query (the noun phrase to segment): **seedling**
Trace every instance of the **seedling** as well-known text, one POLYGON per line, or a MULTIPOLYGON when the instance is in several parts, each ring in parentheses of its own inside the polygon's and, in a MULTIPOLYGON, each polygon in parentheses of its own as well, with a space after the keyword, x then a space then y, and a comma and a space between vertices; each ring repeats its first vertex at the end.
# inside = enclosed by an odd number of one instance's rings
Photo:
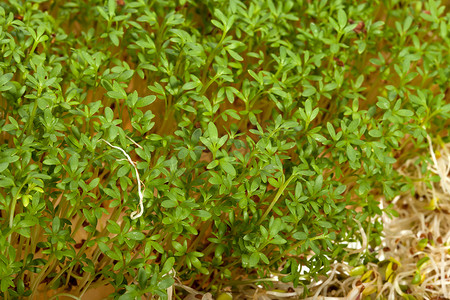
POLYGON ((302 290, 301 297, 313 297, 316 292, 311 284, 332 273, 336 262, 352 267, 377 265, 377 254, 382 250, 383 213, 395 217, 392 200, 413 190, 418 180, 431 189, 447 169, 427 169, 439 159, 427 143, 441 146, 448 143, 449 16, 440 1, 369 1, 358 3, 334 0, 310 1, 237 0, 199 1, 131 0, 35 1, 0 2, 0 139, 0 298, 9 299, 70 296, 81 299, 88 290, 108 286, 114 291, 107 296, 124 300, 144 297, 183 298, 191 289, 217 296, 235 292, 244 284, 256 284, 268 290, 278 281, 302 290), (417 155, 422 177, 414 177, 397 169, 417 155))

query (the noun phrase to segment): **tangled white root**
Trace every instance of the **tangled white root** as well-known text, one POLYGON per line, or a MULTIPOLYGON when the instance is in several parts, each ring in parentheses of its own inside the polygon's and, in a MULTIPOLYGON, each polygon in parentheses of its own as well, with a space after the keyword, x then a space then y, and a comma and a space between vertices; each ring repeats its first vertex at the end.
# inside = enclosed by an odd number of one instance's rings
MULTIPOLYGON (((377 264, 371 263, 365 266, 365 273, 361 276, 350 277, 351 267, 343 263, 335 263, 328 276, 309 286, 309 290, 313 292, 313 296, 306 299, 331 300, 358 300, 368 297, 372 299, 386 299, 390 300, 399 299, 408 294, 413 296, 417 299, 450 299, 450 144, 442 146, 437 156, 434 150, 431 138, 427 136, 432 163, 427 170, 440 177, 439 182, 427 183, 423 180, 421 168, 412 160, 407 161, 398 171, 402 174, 414 179, 416 195, 404 195, 393 200, 394 208, 399 214, 399 218, 391 219, 385 215, 381 216, 384 227, 384 235, 382 247, 379 252, 379 258, 381 262, 377 264)), ((234 299, 255 299, 259 300, 299 298, 303 293, 303 288, 293 288, 291 284, 278 282, 274 282, 275 291, 268 291, 254 285, 247 285, 241 289, 241 294, 234 299)), ((367 247, 367 237, 361 225, 358 224, 361 234, 361 247, 357 249, 348 249, 350 254, 364 251, 367 247)), ((382 198, 381 206, 385 208, 388 204, 382 198)))
MULTIPOLYGON (((412 295, 419 299, 433 299, 450 298, 450 171, 450 144, 443 146, 440 150, 438 157, 434 151, 431 138, 427 137, 433 165, 428 167, 429 171, 440 177, 440 181, 428 185, 424 182, 420 168, 415 164, 415 160, 409 160, 398 170, 405 175, 415 179, 416 195, 407 195, 394 199, 394 207, 399 214, 399 218, 391 219, 386 216, 382 217, 384 229, 383 249, 379 250, 379 259, 385 263, 368 265, 366 274, 371 273, 362 284, 365 288, 359 296, 354 296, 358 292, 355 288, 349 289, 350 284, 354 287, 361 277, 350 277, 341 283, 329 281, 335 274, 334 269, 330 273, 330 277, 322 284, 329 286, 339 286, 339 291, 333 290, 334 294, 346 295, 338 299, 358 299, 370 295, 370 299, 398 299, 407 294, 412 295)), ((326 288, 321 287, 322 297, 315 295, 315 299, 336 299, 338 298, 327 298, 326 288)), ((388 205, 383 201, 382 206, 388 205)))

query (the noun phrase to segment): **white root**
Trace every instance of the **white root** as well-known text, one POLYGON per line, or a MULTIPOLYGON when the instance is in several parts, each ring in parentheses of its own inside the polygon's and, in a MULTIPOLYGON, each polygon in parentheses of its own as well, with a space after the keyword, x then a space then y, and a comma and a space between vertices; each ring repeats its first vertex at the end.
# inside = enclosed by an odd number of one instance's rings
POLYGON ((138 185, 139 205, 140 208, 139 211, 132 212, 130 215, 131 220, 132 219, 136 219, 142 216, 143 212, 144 212, 143 201, 144 196, 143 195, 141 182, 138 170, 135 162, 133 162, 131 158, 127 153, 126 151, 121 148, 117 146, 114 146, 107 141, 103 139, 100 140, 104 142, 112 148, 116 149, 121 151, 127 159, 131 166, 134 168, 137 180, 138 185))

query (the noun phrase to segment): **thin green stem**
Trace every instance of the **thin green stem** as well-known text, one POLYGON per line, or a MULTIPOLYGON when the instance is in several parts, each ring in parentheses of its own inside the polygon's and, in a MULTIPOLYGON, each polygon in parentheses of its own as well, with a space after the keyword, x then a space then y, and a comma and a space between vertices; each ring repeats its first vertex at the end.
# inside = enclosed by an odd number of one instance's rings
MULTIPOLYGON (((15 209, 17 202, 19 196, 21 191, 25 185, 26 184, 28 183, 29 179, 29 177, 27 177, 17 191, 11 202, 11 205, 9 213, 9 226, 12 230, 13 226, 15 213, 15 209)), ((8 237, 8 243, 11 243, 11 239, 12 233, 8 237)))
POLYGON ((286 182, 284 182, 278 190, 277 193, 267 209, 259 220, 256 226, 258 226, 264 221, 267 216, 279 199, 289 184, 296 176, 296 174, 292 174, 288 179, 286 182))
POLYGON ((56 299, 61 296, 72 298, 77 300, 81 300, 81 297, 77 297, 73 295, 66 293, 60 293, 55 295, 48 299, 51 300, 56 299))
POLYGON ((53 266, 55 262, 55 257, 52 253, 47 262, 42 268, 38 275, 32 283, 31 286, 31 291, 33 291, 30 297, 31 297, 32 300, 38 291, 38 287, 39 285, 42 281, 48 274, 53 268, 53 266))
POLYGON ((220 40, 215 47, 208 57, 204 67, 203 70, 202 78, 202 82, 205 82, 208 72, 209 68, 215 57, 218 51, 222 45, 224 40, 225 40, 226 34, 226 32, 224 31, 220 40))
MULTIPOLYGON (((33 126, 34 118, 35 118, 38 106, 38 100, 36 99, 34 103, 33 109, 31 113, 30 117, 27 122, 27 129, 22 132, 21 136, 27 131, 28 134, 30 134, 30 130, 31 130, 33 126)), ((39 88, 37 94, 38 99, 41 96, 42 90, 43 89, 39 88)))

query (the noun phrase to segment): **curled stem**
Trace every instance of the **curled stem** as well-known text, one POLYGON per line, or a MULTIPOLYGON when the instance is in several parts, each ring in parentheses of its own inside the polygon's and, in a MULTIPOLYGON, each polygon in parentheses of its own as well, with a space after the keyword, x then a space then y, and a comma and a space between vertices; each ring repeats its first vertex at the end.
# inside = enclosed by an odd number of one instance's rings
POLYGON ((103 139, 100 140, 104 142, 112 148, 119 150, 122 152, 134 169, 136 174, 137 182, 138 186, 139 202, 139 207, 140 207, 139 211, 132 212, 129 217, 134 220, 142 216, 143 212, 144 212, 143 201, 143 194, 142 189, 141 182, 138 170, 135 162, 133 162, 131 158, 127 153, 126 151, 121 148, 117 146, 114 146, 107 141, 103 139))

